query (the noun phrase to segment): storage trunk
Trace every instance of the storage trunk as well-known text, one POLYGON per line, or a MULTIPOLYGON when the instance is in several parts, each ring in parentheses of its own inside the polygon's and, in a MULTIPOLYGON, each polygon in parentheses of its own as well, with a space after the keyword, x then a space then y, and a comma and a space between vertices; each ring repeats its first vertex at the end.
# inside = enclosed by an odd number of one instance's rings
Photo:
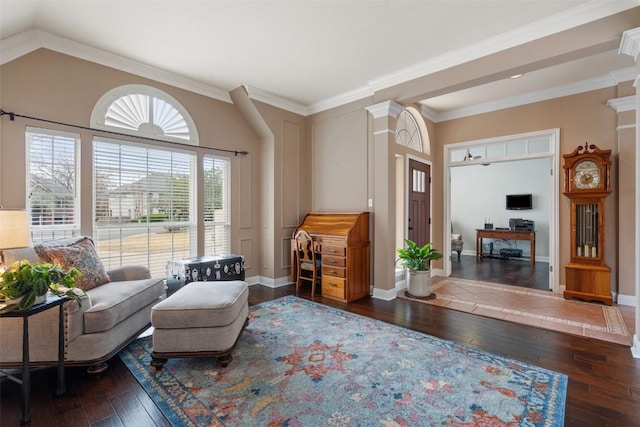
POLYGON ((167 278, 166 280, 169 291, 178 289, 188 283, 195 281, 216 281, 245 280, 244 256, 231 254, 224 255, 204 256, 178 260, 172 260, 167 263, 167 278))

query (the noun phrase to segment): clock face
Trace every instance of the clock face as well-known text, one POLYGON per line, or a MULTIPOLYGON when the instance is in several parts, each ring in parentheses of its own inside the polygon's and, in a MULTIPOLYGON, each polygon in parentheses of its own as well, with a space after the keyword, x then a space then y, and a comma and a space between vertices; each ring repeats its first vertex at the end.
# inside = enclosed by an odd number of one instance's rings
POLYGON ((574 184, 577 189, 589 189, 598 188, 600 185, 600 170, 597 164, 590 160, 586 160, 577 164, 574 171, 574 184))

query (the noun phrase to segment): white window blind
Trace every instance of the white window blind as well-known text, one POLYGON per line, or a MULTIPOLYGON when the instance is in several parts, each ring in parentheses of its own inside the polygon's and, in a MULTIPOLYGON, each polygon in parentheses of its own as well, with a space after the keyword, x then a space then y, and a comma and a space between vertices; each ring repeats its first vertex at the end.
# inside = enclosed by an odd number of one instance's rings
POLYGON ((78 149, 80 140, 78 134, 31 127, 27 127, 26 133, 27 155, 27 174, 26 179, 27 197, 26 206, 30 216, 32 238, 34 242, 44 241, 56 238, 73 236, 79 234, 80 227, 78 179, 79 174, 78 149))
POLYGON ((153 276, 164 277, 167 260, 194 256, 196 247, 195 242, 196 221, 195 208, 195 154, 189 152, 146 146, 99 138, 94 139, 94 235, 100 256, 107 269, 127 264, 140 264, 148 266, 153 276))
POLYGON ((209 255, 218 254, 225 254, 230 252, 230 226, 229 203, 229 159, 220 157, 210 156, 205 156, 203 160, 204 178, 204 213, 205 235, 205 254, 209 255))

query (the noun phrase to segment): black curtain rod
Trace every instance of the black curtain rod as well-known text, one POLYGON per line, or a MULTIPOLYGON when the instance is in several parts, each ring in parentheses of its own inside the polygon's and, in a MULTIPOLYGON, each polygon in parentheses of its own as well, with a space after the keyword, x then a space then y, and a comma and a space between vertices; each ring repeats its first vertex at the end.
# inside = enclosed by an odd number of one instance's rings
POLYGON ((132 135, 113 131, 99 129, 56 121, 18 114, 13 112, 8 112, 0 109, 0 116, 8 115, 10 117, 10 121, 15 121, 15 117, 17 117, 70 127, 97 132, 145 140, 175 145, 192 148, 200 148, 210 150, 232 153, 236 156, 250 154, 246 151, 241 151, 210 147, 196 146, 189 144, 182 143, 162 140, 148 137, 132 135))

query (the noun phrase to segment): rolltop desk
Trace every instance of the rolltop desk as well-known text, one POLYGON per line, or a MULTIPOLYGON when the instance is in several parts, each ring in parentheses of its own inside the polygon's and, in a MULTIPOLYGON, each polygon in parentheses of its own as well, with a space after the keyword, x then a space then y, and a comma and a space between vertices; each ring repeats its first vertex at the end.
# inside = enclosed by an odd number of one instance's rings
POLYGON ((369 211, 358 213, 308 213, 291 235, 291 278, 295 283, 296 277, 295 265, 297 261, 296 256, 294 236, 298 230, 304 229, 313 237, 316 253, 320 254, 322 266, 321 273, 321 296, 343 302, 354 301, 370 294, 370 251, 369 228, 369 211))

